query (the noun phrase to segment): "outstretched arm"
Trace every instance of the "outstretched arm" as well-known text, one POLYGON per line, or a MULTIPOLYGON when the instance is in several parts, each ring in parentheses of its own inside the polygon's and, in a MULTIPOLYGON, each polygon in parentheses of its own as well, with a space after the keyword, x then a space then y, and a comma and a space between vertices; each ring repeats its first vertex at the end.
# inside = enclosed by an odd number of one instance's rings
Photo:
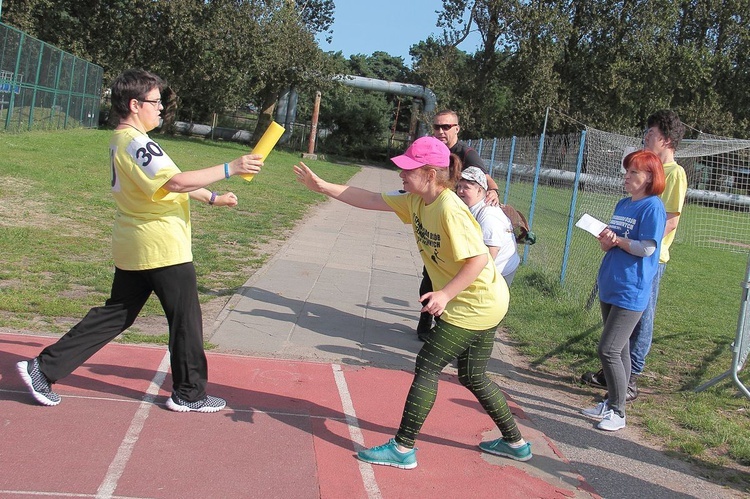
POLYGON ((222 194, 217 193, 204 188, 202 188, 188 193, 189 197, 194 200, 215 206, 227 206, 232 207, 237 205, 238 200, 235 194, 231 192, 229 192, 222 194))
POLYGON ((306 165, 302 161, 294 166, 294 172, 298 181, 306 186, 310 190, 320 193, 355 207, 371 210, 386 211, 394 211, 383 199, 380 193, 374 192, 359 188, 327 182, 319 177, 306 165))
POLYGON ((181 172, 173 176, 164 184, 163 188, 171 192, 177 192, 181 193, 194 191, 213 183, 233 175, 244 174, 255 174, 260 172, 262 166, 261 155, 253 154, 248 154, 235 159, 225 165, 218 165, 211 167, 198 170, 181 172))

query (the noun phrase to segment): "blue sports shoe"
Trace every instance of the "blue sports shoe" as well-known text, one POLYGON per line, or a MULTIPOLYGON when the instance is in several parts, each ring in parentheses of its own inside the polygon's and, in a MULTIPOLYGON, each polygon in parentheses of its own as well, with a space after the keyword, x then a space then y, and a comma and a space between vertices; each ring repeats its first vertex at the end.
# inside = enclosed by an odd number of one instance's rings
POLYGON ((393 437, 385 444, 358 452, 357 457, 361 460, 368 463, 373 464, 383 465, 396 467, 402 469, 412 469, 417 466, 416 455, 416 448, 404 453, 397 450, 397 445, 393 437))
POLYGON ((512 447, 502 438, 487 442, 480 442, 479 447, 486 452, 497 455, 520 461, 527 461, 532 458, 531 447, 530 441, 517 448, 512 447))

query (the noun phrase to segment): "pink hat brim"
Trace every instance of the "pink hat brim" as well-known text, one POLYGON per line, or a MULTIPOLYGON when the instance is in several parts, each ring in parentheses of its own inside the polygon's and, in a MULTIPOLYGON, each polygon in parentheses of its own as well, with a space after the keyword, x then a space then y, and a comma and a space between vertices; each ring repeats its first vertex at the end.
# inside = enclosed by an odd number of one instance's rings
POLYGON ((425 165, 424 164, 409 157, 405 155, 400 155, 395 157, 391 158, 391 160, 395 165, 404 170, 410 170, 417 169, 425 165))

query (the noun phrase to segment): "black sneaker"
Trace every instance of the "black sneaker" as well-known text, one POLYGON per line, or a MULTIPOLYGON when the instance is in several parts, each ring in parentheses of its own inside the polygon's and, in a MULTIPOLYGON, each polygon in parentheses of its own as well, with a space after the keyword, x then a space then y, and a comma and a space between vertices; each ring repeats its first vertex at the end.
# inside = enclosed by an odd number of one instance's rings
POLYGON ((626 397, 626 401, 631 401, 637 398, 639 393, 636 384, 637 379, 637 375, 632 374, 629 380, 626 397))
MULTIPOLYGON (((630 402, 634 400, 638 397, 639 392, 635 386, 630 386, 630 384, 627 388, 626 397, 626 402, 630 402)), ((604 397, 608 398, 609 394, 607 392, 604 397)))
POLYGON ((206 397, 198 401, 190 402, 183 400, 173 393, 166 403, 167 408, 176 412, 193 412, 210 413, 217 412, 225 408, 226 404, 225 400, 220 398, 206 395, 206 397))
POLYGON ((607 389, 606 380, 602 369, 597 372, 588 372, 584 373, 581 377, 581 381, 585 384, 596 388, 600 388, 607 389))
POLYGON ((39 370, 38 359, 34 359, 21 361, 17 363, 17 369, 26 386, 30 389, 32 395, 36 401, 45 406, 55 406, 59 404, 61 400, 60 396, 51 390, 51 384, 46 376, 39 370))

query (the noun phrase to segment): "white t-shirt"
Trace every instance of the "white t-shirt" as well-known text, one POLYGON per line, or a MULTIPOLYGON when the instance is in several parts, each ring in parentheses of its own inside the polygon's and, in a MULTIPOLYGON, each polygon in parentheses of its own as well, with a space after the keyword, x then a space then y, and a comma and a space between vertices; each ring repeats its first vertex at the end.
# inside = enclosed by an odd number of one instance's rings
POLYGON ((520 258, 517 252, 517 246, 511 222, 499 206, 487 206, 484 199, 469 209, 481 227, 485 245, 500 248, 494 260, 497 269, 503 276, 508 275, 516 270, 520 263, 520 258))

